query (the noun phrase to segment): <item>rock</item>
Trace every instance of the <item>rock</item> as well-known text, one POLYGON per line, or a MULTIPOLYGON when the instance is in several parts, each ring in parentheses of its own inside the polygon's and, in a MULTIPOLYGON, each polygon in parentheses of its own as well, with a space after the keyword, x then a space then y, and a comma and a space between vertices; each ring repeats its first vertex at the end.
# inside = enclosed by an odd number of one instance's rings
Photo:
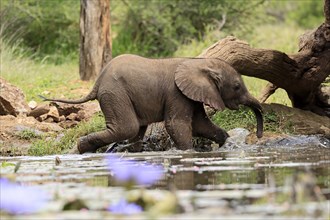
POLYGON ((63 121, 58 124, 63 128, 71 128, 77 125, 79 123, 77 121, 73 121, 65 120, 67 121, 63 121))
POLYGON ((37 106, 37 102, 33 100, 29 102, 28 105, 30 108, 31 109, 35 109, 37 106))
POLYGON ((67 120, 73 121, 77 119, 77 114, 76 113, 72 113, 67 116, 66 117, 67 120))
POLYGON ((86 118, 86 111, 85 110, 82 110, 78 111, 77 115, 76 120, 80 121, 86 118))
POLYGON ((63 130, 63 128, 57 124, 55 123, 41 122, 43 123, 41 123, 36 127, 40 130, 46 132, 58 132, 63 130))
POLYGON ((64 115, 61 115, 59 118, 59 122, 65 121, 66 119, 64 115))
POLYGON ((243 147, 247 145, 247 138, 250 133, 251 132, 246 129, 242 128, 237 128, 230 130, 227 132, 229 135, 224 145, 225 148, 232 149, 239 148, 243 147))
POLYGON ((28 113, 30 108, 29 107, 25 100, 25 97, 21 89, 18 88, 4 80, 4 79, 0 78, 0 91, 1 89, 0 98, 0 115, 12 115, 16 116, 20 114, 26 114, 28 113))
POLYGON ((16 119, 15 116, 11 115, 0 115, 0 121, 12 121, 16 119))
POLYGON ((50 110, 50 106, 47 104, 43 104, 41 105, 36 107, 35 109, 31 110, 29 114, 27 115, 30 116, 37 118, 40 116, 45 114, 49 112, 50 110))
POLYGON ((47 119, 43 121, 46 121, 44 122, 50 123, 54 122, 54 118, 51 117, 47 117, 47 119))
POLYGON ((97 112, 101 111, 99 106, 98 102, 86 102, 88 103, 73 105, 62 103, 57 103, 58 105, 58 110, 60 115, 64 115, 67 116, 71 114, 72 113, 81 114, 84 118, 82 119, 89 118, 97 112))
POLYGON ((46 120, 48 116, 47 112, 46 114, 40 115, 41 116, 37 117, 37 120, 41 122, 46 120))
POLYGON ((55 103, 57 104, 57 108, 60 116, 61 115, 67 116, 70 115, 72 113, 78 113, 78 111, 82 109, 82 105, 81 104, 77 105, 68 104, 64 103, 55 103))
POLYGON ((236 129, 229 130, 228 133, 230 136, 227 140, 237 144, 246 144, 246 139, 249 134, 250 134, 249 130, 242 128, 234 128, 236 129))
POLYGON ((47 115, 48 115, 48 118, 46 119, 51 118, 53 119, 53 121, 58 122, 60 121, 59 117, 60 117, 58 110, 55 106, 50 106, 50 109, 47 115))

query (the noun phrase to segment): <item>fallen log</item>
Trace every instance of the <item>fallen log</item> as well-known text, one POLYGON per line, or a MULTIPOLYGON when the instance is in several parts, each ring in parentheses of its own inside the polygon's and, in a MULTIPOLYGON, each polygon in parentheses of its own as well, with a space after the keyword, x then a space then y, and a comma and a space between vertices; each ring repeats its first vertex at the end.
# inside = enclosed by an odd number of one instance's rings
POLYGON ((330 74, 330 0, 325 0, 324 10, 325 22, 316 29, 306 33, 300 38, 299 47, 299 51, 295 54, 290 55, 276 50, 251 48, 248 43, 231 36, 220 40, 205 50, 199 57, 210 58, 219 58, 225 60, 235 68, 240 74, 254 77, 266 80, 270 82, 263 92, 261 101, 265 101, 277 88, 283 88, 287 93, 292 103, 292 106, 304 110, 308 110, 320 115, 325 115, 330 117, 330 107, 328 98, 330 94, 326 94, 329 89, 322 89, 322 84, 330 74))

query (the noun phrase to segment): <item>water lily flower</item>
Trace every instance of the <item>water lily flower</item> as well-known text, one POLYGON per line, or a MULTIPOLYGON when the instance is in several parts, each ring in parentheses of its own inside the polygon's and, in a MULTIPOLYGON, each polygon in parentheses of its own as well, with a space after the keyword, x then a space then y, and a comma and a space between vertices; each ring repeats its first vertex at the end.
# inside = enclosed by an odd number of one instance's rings
POLYGON ((154 165, 147 163, 140 163, 134 160, 128 160, 122 159, 114 155, 108 155, 106 158, 106 162, 109 169, 113 172, 114 176, 118 181, 123 182, 128 182, 133 181, 137 184, 147 186, 152 184, 161 179, 164 173, 163 167, 159 165, 154 165))
POLYGON ((35 187, 23 186, 13 183, 8 180, 4 178, 0 178, 0 209, 11 214, 25 214, 32 213, 36 212, 42 208, 45 204, 48 201, 49 197, 47 193, 35 187))
POLYGON ((143 211, 141 206, 138 205, 134 203, 128 203, 126 200, 122 199, 117 203, 112 205, 111 204, 108 208, 108 211, 113 212, 111 213, 117 214, 128 215, 137 214, 143 211))

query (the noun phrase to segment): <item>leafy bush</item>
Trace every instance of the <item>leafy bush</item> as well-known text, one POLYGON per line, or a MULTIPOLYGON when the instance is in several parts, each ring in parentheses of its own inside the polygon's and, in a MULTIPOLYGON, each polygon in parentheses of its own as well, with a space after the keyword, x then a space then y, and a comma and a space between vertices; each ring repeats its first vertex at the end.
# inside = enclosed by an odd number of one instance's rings
POLYGON ((315 28, 319 25, 324 21, 323 6, 324 8, 324 0, 286 0, 282 1, 274 0, 269 0, 265 2, 265 12, 269 15, 273 17, 275 22, 286 22, 292 25, 297 25, 298 27, 308 29, 315 28))
POLYGON ((13 1, 11 0, 2 0, 0 12, 1 26, 7 26, 1 28, 2 31, 1 36, 5 38, 11 38, 14 40, 22 39, 23 45, 31 49, 31 52, 37 54, 41 59, 45 59, 45 57, 55 62, 62 62, 66 60, 68 55, 72 54, 73 51, 77 54, 79 42, 79 17, 80 3, 76 0, 58 0, 54 1, 36 0, 13 1))
POLYGON ((312 1, 298 1, 294 2, 296 3, 294 10, 290 11, 288 14, 287 18, 290 22, 294 22, 300 26, 300 27, 307 28, 315 28, 319 25, 324 21, 323 8, 324 4, 324 0, 314 0, 312 1))
MULTIPOLYGON (((248 34, 252 34, 251 30, 261 24, 269 22, 269 18, 266 14, 276 17, 275 22, 281 20, 296 24, 305 28, 314 27, 323 21, 323 0, 294 1, 290 0, 283 1, 247 0, 234 1, 230 0, 138 0, 112 0, 110 4, 113 42, 113 55, 116 56, 123 53, 134 53, 154 57, 172 56, 181 45, 213 39, 218 39, 223 36, 233 34, 241 38, 248 34), (213 35, 219 33, 221 28, 221 35, 213 35), (213 36, 209 37, 210 32, 213 36)), ((9 44, 17 44, 17 41, 21 41, 21 47, 36 59, 51 61, 57 64, 78 58, 79 42, 79 22, 80 0, 27 0, 21 1, 1 0, 0 16, 1 20, 1 29, 0 36, 6 38, 9 44)), ((194 55, 195 48, 191 48, 194 55)))
POLYGON ((207 27, 220 28, 223 20, 224 22, 224 29, 229 32, 235 30, 245 31, 251 28, 251 19, 257 17, 256 8, 264 1, 260 0, 223 1, 215 0, 202 1, 198 0, 189 0, 185 1, 179 0, 164 1, 154 0, 129 1, 123 0, 120 2, 115 2, 115 4, 122 4, 127 7, 127 12, 122 14, 125 17, 121 20, 114 15, 114 19, 121 23, 118 33, 113 42, 114 54, 133 52, 138 51, 143 55, 156 57, 159 56, 167 56, 172 55, 180 44, 188 42, 192 39, 196 39, 200 40, 204 37, 207 27), (133 46, 119 49, 126 49, 125 51, 119 50, 118 45, 126 45, 128 38, 133 46))

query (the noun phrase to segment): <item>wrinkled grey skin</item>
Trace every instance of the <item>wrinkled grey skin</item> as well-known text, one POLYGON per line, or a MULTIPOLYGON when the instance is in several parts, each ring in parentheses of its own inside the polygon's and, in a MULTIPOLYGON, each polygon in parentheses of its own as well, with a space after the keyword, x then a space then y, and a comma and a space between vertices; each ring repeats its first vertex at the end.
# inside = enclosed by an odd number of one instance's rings
POLYGON ((192 149, 192 136, 204 137, 217 142, 219 146, 223 145, 228 136, 227 132, 213 124, 206 115, 203 107, 203 103, 221 111, 226 107, 230 109, 237 109, 241 104, 251 107, 257 118, 257 136, 262 137, 263 123, 260 103, 249 94, 239 74, 227 63, 219 59, 187 58, 159 59, 149 59, 134 55, 122 55, 115 58, 103 69, 92 90, 85 98, 74 100, 50 99, 43 97, 46 101, 54 101, 75 104, 83 103, 95 99, 99 101, 106 123, 106 130, 87 135, 78 139, 78 149, 80 153, 89 152, 95 152, 98 148, 114 142, 118 142, 129 139, 131 143, 142 139, 149 124, 156 122, 164 121, 166 130, 178 148, 183 150, 192 149))

